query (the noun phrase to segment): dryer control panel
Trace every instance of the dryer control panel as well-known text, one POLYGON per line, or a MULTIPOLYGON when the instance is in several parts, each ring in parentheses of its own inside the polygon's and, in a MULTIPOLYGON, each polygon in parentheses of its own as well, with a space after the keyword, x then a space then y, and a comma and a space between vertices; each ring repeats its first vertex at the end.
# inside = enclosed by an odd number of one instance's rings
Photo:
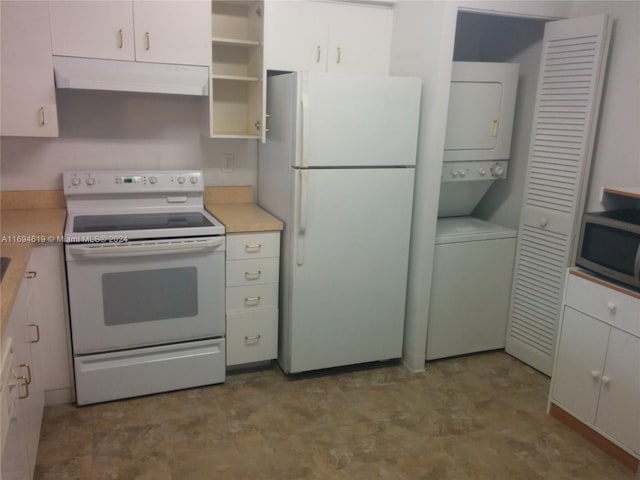
POLYGON ((442 182, 448 182, 486 181, 491 180, 504 179, 507 177, 508 161, 470 161, 466 162, 444 162, 442 173, 442 182))

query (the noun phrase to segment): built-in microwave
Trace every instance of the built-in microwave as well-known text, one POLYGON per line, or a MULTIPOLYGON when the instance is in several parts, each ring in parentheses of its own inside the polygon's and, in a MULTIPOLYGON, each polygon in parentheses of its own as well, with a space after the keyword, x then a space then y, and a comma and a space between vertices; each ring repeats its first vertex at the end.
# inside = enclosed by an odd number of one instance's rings
POLYGON ((576 265, 592 271, 598 274, 640 290, 640 210, 627 209, 584 214, 582 223, 576 260, 576 265))

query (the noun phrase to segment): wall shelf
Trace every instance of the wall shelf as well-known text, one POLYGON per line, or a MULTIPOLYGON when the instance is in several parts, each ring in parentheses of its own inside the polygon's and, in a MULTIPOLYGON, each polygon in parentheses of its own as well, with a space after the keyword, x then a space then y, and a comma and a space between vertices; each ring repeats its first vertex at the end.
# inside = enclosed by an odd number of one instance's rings
POLYGON ((249 82, 256 82, 260 81, 260 77, 245 76, 223 75, 214 74, 210 77, 214 80, 238 81, 249 82))
POLYGON ((604 187, 604 193, 609 194, 632 198, 640 199, 640 187, 604 187))
POLYGON ((230 38, 220 37, 212 37, 212 44, 217 45, 227 45, 232 46, 247 47, 247 48, 261 45, 259 41, 251 40, 230 38))

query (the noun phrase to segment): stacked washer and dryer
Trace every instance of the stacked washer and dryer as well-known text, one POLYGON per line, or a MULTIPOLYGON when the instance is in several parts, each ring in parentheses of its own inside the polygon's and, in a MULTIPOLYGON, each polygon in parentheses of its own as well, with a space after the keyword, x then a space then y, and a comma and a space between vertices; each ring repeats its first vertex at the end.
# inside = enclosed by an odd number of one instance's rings
POLYGON ((476 352, 504 348, 516 244, 517 231, 472 216, 472 212, 493 184, 507 178, 518 77, 518 63, 453 62, 453 66, 439 206, 425 359, 429 360, 476 352))

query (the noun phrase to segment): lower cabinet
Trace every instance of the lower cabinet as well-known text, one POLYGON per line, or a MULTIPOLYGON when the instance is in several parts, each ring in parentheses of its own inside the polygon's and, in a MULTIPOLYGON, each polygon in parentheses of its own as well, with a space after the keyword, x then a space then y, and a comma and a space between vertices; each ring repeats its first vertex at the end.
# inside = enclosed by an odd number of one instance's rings
MULTIPOLYGON (((13 350, 13 367, 9 373, 8 386, 10 399, 7 408, 10 421, 6 442, 3 442, 2 463, 2 478, 12 478, 21 479, 32 478, 34 472, 44 406, 44 380, 41 348, 35 315, 35 301, 33 293, 33 281, 35 277, 31 269, 31 261, 16 297, 12 313, 7 324, 3 350, 13 350)), ((3 387, 3 409, 5 408, 3 387)))
POLYGON ((552 379, 551 401, 636 457, 640 458, 640 316, 640 297, 634 300, 626 294, 569 273, 556 361, 552 379))
POLYGON ((226 290, 227 366, 232 366, 274 359, 277 355, 278 333, 278 293, 279 271, 279 232, 261 232, 255 233, 227 234, 226 290))

